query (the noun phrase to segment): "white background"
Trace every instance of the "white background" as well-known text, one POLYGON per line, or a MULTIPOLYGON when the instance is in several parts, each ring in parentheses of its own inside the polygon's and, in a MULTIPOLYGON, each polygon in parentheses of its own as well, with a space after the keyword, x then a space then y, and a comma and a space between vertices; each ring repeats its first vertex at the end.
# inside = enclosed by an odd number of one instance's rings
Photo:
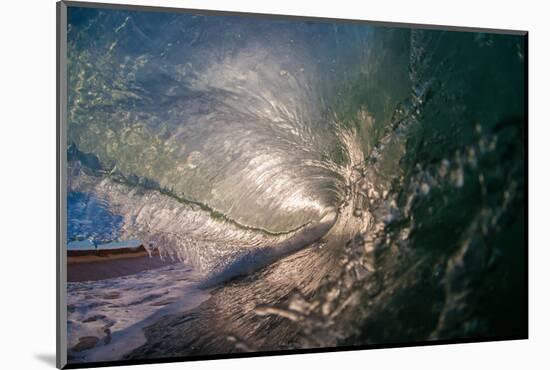
MULTIPOLYGON (((53 368, 55 355, 55 143, 56 139, 55 122, 55 0, 2 1, 0 29, 1 44, 0 115, 0 272, 1 276, 0 321, 0 367, 7 369, 53 368)), ((543 1, 504 1, 458 0, 452 1, 340 0, 324 1, 272 0, 259 2, 254 0, 150 1, 126 0, 135 4, 271 13, 418 23, 529 30, 529 126, 529 175, 530 339, 522 341, 379 350, 352 352, 139 366, 132 368, 161 369, 214 369, 222 366, 227 369, 326 368, 338 369, 355 366, 366 368, 446 369, 483 368, 515 369, 522 368, 547 368, 550 362, 546 351, 550 351, 548 281, 549 244, 547 239, 549 200, 548 194, 549 120, 550 95, 549 90, 550 49, 548 12, 543 1)))

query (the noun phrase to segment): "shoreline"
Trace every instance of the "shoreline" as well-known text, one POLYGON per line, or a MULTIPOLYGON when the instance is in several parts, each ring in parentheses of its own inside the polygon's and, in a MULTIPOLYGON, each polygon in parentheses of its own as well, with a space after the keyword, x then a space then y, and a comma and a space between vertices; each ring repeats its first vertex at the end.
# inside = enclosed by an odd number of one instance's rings
POLYGON ((100 251, 101 250, 79 251, 68 251, 67 256, 67 264, 77 264, 95 262, 103 262, 112 260, 136 258, 145 256, 149 256, 148 251, 137 249, 132 250, 128 250, 124 251, 117 250, 113 251, 106 250, 100 251))
POLYGON ((142 248, 128 250, 104 250, 100 251, 94 250, 88 251, 74 255, 74 253, 68 253, 67 264, 67 282, 75 282, 94 281, 107 279, 131 275, 141 272, 158 268, 177 263, 169 258, 162 260, 158 254, 150 255, 142 248))

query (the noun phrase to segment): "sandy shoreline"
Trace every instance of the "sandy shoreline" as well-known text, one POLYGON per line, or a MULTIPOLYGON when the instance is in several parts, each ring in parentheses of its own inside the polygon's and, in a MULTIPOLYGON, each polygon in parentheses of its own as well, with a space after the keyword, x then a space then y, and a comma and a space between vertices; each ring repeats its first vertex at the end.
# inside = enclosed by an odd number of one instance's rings
POLYGON ((106 279, 135 274, 144 271, 162 267, 168 265, 176 263, 167 257, 163 260, 157 255, 149 256, 145 250, 138 250, 122 253, 118 252, 112 253, 107 253, 103 251, 100 253, 74 256, 68 255, 67 272, 67 281, 72 282, 93 281, 106 279))

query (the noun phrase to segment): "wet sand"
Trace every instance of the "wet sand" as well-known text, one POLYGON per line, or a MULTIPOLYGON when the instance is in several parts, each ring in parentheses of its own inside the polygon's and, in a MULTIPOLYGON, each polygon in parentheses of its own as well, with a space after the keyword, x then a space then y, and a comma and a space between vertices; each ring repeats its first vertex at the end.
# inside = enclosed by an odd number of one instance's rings
POLYGON ((141 250, 125 253, 110 253, 94 254, 75 256, 68 256, 67 281, 72 282, 93 281, 106 279, 135 274, 144 271, 162 267, 171 264, 176 263, 167 257, 164 261, 157 255, 149 256, 147 251, 141 250))

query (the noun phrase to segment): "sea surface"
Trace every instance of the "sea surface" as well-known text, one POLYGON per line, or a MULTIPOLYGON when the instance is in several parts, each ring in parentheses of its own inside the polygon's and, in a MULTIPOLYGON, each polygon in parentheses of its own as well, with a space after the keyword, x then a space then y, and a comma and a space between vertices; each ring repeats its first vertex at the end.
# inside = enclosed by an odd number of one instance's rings
POLYGON ((422 341, 521 337, 526 335, 525 127, 525 40, 517 35, 380 27, 359 24, 233 16, 209 16, 69 7, 68 52, 68 242, 105 244, 139 240, 147 249, 179 263, 128 277, 68 284, 69 362, 139 359, 342 346, 392 344, 422 341), (82 337, 98 337, 91 349, 74 348, 82 337))

